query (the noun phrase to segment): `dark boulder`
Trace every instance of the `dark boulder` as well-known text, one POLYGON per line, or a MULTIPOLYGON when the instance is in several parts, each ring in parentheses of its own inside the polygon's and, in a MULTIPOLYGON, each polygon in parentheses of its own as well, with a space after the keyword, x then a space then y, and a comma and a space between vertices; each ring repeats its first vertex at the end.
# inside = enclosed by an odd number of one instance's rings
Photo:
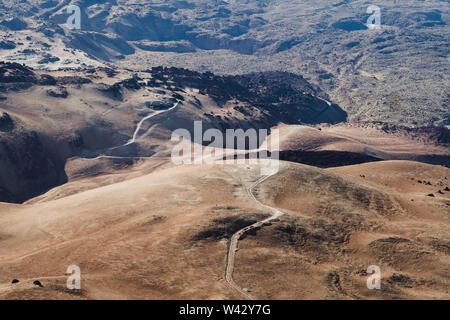
POLYGON ((11 50, 16 48, 16 44, 14 42, 10 41, 0 41, 0 49, 11 50))
POLYGON ((47 56, 38 61, 38 64, 47 64, 56 62, 60 61, 60 59, 59 57, 48 55, 50 56, 47 56))
POLYGON ((45 74, 43 74, 38 81, 39 84, 42 85, 56 85, 57 83, 56 79, 53 77, 49 75, 45 74))
POLYGON ((43 287, 44 287, 40 281, 37 280, 33 282, 34 285, 42 288, 43 287))
POLYGON ((56 90, 52 90, 52 89, 47 90, 47 95, 56 98, 66 98, 70 95, 69 94, 65 87, 60 87, 56 90))

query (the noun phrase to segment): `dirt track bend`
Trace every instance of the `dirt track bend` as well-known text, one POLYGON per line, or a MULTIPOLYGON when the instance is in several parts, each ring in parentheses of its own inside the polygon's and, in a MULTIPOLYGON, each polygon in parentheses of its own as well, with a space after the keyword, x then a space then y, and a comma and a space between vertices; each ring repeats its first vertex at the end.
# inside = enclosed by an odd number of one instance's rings
MULTIPOLYGON (((166 110, 161 110, 151 114, 143 118, 138 124, 133 134, 133 137, 125 144, 108 149, 108 150, 112 150, 117 149, 121 147, 127 146, 133 143, 135 143, 138 138, 138 134, 140 130, 142 125, 145 121, 163 113, 166 113, 176 108, 180 104, 179 100, 175 105, 170 108, 166 110)), ((84 160, 88 160, 109 159, 138 159, 153 158, 151 157, 133 157, 115 156, 111 156, 101 155, 94 158, 81 158, 84 160)))
POLYGON ((276 173, 259 178, 251 187, 246 189, 247 193, 252 200, 258 204, 258 205, 270 210, 272 212, 272 216, 268 218, 246 227, 238 231, 231 237, 228 248, 227 257, 227 261, 225 273, 225 279, 229 286, 236 290, 246 297, 251 300, 256 300, 251 294, 244 290, 235 283, 233 279, 234 264, 236 252, 238 249, 238 243, 241 236, 246 232, 250 230, 255 228, 260 227, 266 223, 278 218, 284 214, 284 213, 277 209, 266 205, 257 200, 252 191, 258 185, 276 173))

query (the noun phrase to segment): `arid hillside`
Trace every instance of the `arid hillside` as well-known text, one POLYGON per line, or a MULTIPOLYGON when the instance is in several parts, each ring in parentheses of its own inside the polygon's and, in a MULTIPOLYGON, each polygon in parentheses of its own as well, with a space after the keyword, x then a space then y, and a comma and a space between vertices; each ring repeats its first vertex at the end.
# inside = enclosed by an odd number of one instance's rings
POLYGON ((120 300, 124 299, 165 300, 404 300, 450 300, 450 108, 449 48, 450 0, 387 0, 376 3, 370 0, 0 0, 0 300, 120 300), (70 288, 79 271, 81 287, 70 288))
MULTIPOLYGON (((0 299, 245 299, 247 294, 260 299, 405 299, 448 299, 449 245, 450 172, 448 168, 404 161, 388 161, 324 170, 308 166, 283 162, 279 173, 261 181, 258 168, 235 164, 160 168, 144 175, 146 165, 135 167, 140 176, 75 194, 74 189, 82 190, 88 179, 79 179, 53 190, 62 196, 56 200, 43 196, 40 202, 23 205, 0 204, 0 299), (280 217, 242 234, 237 243, 238 250, 231 256, 227 243, 239 230, 271 216, 276 208, 282 213, 280 217), (82 274, 82 290, 74 293, 66 289, 66 268, 73 263, 80 266, 82 274), (368 265, 379 265, 382 272, 382 290, 368 290, 366 286, 368 265), (233 281, 239 290, 229 284, 224 275, 229 257, 233 257, 233 281), (37 280, 43 287, 32 284, 37 280), (20 280, 15 284, 10 283, 14 279, 20 280)), ((113 179, 116 174, 102 176, 104 180, 113 179)), ((122 175, 134 175, 133 171, 123 170, 122 175)))
POLYGON ((344 124, 348 116, 339 106, 328 101, 327 94, 300 76, 282 72, 253 73, 242 76, 217 76, 211 73, 200 73, 183 69, 157 67, 140 72, 119 69, 101 68, 47 72, 30 68, 16 63, 0 63, 0 201, 18 203, 24 202, 74 178, 105 174, 153 158, 165 159, 170 156, 172 148, 170 138, 173 131, 182 128, 194 133, 193 121, 202 121, 203 131, 214 128, 224 132, 228 129, 266 129, 279 128, 281 133, 281 159, 322 167, 331 167, 383 160, 412 160, 441 165, 449 165, 449 131, 444 127, 409 128, 375 123, 359 124, 344 124))
POLYGON ((0 202, 23 202, 69 180, 65 168, 67 160, 76 157, 85 160, 85 170, 74 175, 106 171, 99 162, 106 159, 113 161, 113 167, 129 166, 135 162, 153 157, 170 155, 170 136, 175 129, 185 128, 192 132, 194 121, 202 121, 204 130, 214 128, 224 131, 228 128, 251 128, 268 130, 279 123, 338 123, 346 120, 347 115, 340 107, 325 100, 326 94, 299 76, 287 73, 273 73, 251 74, 244 76, 216 76, 211 73, 200 73, 182 69, 160 67, 136 73, 125 70, 102 68, 48 72, 37 70, 15 63, 0 63, 0 202))

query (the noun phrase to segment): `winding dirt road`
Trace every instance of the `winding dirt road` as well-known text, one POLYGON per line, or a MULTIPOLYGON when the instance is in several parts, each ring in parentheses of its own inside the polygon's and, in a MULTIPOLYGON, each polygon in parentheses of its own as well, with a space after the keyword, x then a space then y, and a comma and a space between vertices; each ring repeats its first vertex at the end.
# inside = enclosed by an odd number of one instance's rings
MULTIPOLYGON (((113 150, 135 143, 138 138, 139 131, 141 130, 142 125, 145 121, 150 119, 160 114, 169 112, 170 111, 176 108, 177 108, 181 101, 177 101, 177 103, 169 109, 157 111, 141 119, 136 128, 133 134, 133 137, 125 144, 118 146, 113 147, 108 149, 109 150, 113 150)), ((133 157, 115 156, 111 156, 101 155, 94 158, 81 158, 84 160, 110 159, 139 159, 152 158, 150 157, 133 157)))
POLYGON ((255 300, 255 298, 248 292, 244 290, 235 283, 233 279, 233 275, 235 259, 236 252, 238 249, 238 242, 242 235, 252 229, 260 227, 269 222, 282 216, 284 213, 277 209, 266 205, 257 200, 253 193, 253 189, 261 183, 276 173, 259 178, 251 187, 246 189, 247 193, 251 199, 255 202, 260 206, 271 211, 273 215, 268 218, 246 227, 236 232, 231 238, 229 242, 227 256, 227 260, 225 274, 225 279, 229 286, 239 292, 246 297, 251 300, 255 300))
MULTIPOLYGON (((283 215, 284 213, 277 209, 266 205, 262 203, 254 196, 253 191, 254 188, 267 179, 275 174, 274 172, 273 174, 264 176, 259 179, 246 190, 246 191, 250 198, 260 206, 272 212, 272 215, 268 218, 246 227, 236 232, 230 239, 228 247, 226 268, 225 273, 225 279, 228 285, 249 299, 254 300, 255 298, 248 292, 244 290, 235 283, 233 279, 233 275, 236 251, 238 250, 238 244, 239 240, 244 233, 255 228, 261 227, 265 224, 283 215)), ((179 100, 174 106, 166 110, 159 111, 145 117, 139 122, 135 130, 132 138, 126 144, 110 148, 111 150, 132 144, 138 139, 138 135, 143 123, 147 120, 156 116, 162 113, 168 112, 176 108, 180 104, 179 100)), ((104 158, 111 159, 136 159, 147 158, 145 157, 129 157, 111 156, 101 155, 97 157, 88 159, 84 158, 86 160, 92 160, 104 158)))

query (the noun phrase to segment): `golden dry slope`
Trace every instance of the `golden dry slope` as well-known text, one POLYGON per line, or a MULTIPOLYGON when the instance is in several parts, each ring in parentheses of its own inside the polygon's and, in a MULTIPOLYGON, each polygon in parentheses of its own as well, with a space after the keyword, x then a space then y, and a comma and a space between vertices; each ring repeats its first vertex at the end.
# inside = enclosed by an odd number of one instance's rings
MULTIPOLYGON (((224 277, 228 239, 236 231, 268 216, 268 209, 251 200, 246 189, 260 178, 258 168, 244 165, 203 166, 163 167, 146 171, 145 175, 136 178, 136 169, 119 172, 124 177, 114 182, 114 175, 103 175, 90 185, 90 178, 74 180, 25 205, 0 204, 0 299, 240 299, 246 297, 226 284, 224 277), (67 277, 64 273, 71 263, 80 266, 82 274, 82 292, 70 292, 65 289, 67 277), (45 287, 40 288, 31 284, 38 279, 45 287), (19 284, 11 284, 11 279, 20 279, 19 284), (78 189, 87 191, 73 194, 78 189)), ((450 173, 447 168, 404 161, 389 161, 326 170, 284 162, 279 173, 270 177, 253 189, 255 197, 264 204, 277 208, 285 213, 280 219, 244 236, 235 257, 234 281, 258 299, 340 299, 449 298, 450 193, 443 190, 449 185, 450 173), (368 290, 365 283, 367 266, 380 265, 382 272, 382 290, 368 290)))

